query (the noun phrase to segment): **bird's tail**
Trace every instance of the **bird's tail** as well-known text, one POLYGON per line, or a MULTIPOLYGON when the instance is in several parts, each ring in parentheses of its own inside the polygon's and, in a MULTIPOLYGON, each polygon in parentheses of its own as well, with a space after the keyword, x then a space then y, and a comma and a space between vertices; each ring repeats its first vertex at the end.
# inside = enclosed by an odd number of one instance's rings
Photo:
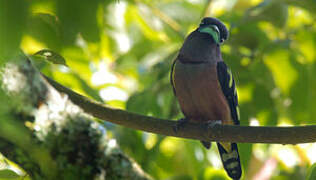
POLYGON ((239 180, 241 176, 242 172, 239 155, 238 148, 236 143, 217 143, 218 148, 220 155, 224 168, 229 176, 233 179, 235 180, 239 180))

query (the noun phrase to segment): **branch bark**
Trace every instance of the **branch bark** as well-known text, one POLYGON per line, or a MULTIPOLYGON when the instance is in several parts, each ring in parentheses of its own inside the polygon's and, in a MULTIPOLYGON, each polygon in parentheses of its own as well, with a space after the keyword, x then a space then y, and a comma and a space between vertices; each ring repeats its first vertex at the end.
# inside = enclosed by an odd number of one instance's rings
POLYGON ((177 123, 176 121, 161 119, 153 117, 145 116, 122 110, 109 107, 103 104, 94 101, 73 91, 70 89, 65 87, 48 77, 43 75, 50 84, 59 91, 68 95, 72 102, 79 106, 87 113, 100 119, 124 126, 130 128, 163 135, 170 136, 208 141, 236 142, 241 143, 258 143, 281 144, 288 144, 311 143, 316 141, 316 125, 285 127, 266 127, 242 126, 220 125, 215 125, 195 123, 187 123, 176 132, 174 128, 177 123))
MULTIPOLYGON (((94 121, 69 100, 64 98, 63 94, 58 92, 44 80, 37 70, 31 64, 25 56, 18 56, 13 63, 7 63, 5 66, 0 68, 0 97, 1 101, 0 106, 0 152, 7 158, 16 163, 33 179, 125 179, 148 180, 153 179, 143 171, 134 160, 124 154, 116 144, 114 139, 107 138, 105 132, 106 129, 94 121)), ((24 172, 18 175, 27 176, 24 172)), ((2 157, 0 165, 3 161, 2 157)))

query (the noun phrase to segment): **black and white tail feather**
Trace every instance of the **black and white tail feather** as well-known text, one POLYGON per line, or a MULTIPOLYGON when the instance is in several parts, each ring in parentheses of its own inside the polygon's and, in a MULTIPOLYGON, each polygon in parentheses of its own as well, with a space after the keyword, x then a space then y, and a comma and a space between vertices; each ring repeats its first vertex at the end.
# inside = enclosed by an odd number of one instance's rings
POLYGON ((235 180, 239 180, 241 176, 242 172, 239 155, 238 148, 236 143, 231 143, 231 151, 229 152, 227 152, 223 146, 219 143, 217 143, 218 148, 223 165, 223 166, 227 173, 231 178, 235 180))

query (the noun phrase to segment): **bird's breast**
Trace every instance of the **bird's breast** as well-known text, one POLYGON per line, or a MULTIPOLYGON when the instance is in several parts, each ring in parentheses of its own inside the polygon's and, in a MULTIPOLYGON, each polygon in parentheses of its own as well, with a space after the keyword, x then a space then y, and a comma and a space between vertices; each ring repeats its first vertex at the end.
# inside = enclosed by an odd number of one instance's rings
POLYGON ((186 63, 184 64, 179 61, 177 61, 174 68, 174 73, 173 77, 174 81, 174 86, 179 103, 181 107, 182 111, 187 118, 191 119, 196 121, 203 122, 211 120, 230 120, 230 112, 228 104, 226 99, 222 91, 217 77, 216 64, 214 63, 210 63, 192 64, 186 63))

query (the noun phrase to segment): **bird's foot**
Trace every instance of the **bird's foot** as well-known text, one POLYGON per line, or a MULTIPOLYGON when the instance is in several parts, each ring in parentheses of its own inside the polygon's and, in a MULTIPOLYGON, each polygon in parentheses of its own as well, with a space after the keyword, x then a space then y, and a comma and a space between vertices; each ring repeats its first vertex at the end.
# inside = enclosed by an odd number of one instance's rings
POLYGON ((220 120, 210 120, 209 122, 208 120, 207 126, 210 127, 214 127, 216 125, 222 125, 222 121, 220 120))
POLYGON ((184 126, 188 121, 188 119, 184 118, 182 118, 178 120, 176 124, 176 125, 173 126, 173 129, 176 134, 178 132, 180 128, 184 127, 184 126))
MULTIPOLYGON (((223 123, 219 120, 217 120, 213 121, 215 120, 211 120, 207 122, 207 126, 210 127, 214 127, 216 125, 220 125, 223 123)), ((211 142, 203 141, 201 141, 201 142, 205 148, 210 149, 211 147, 211 142)))

